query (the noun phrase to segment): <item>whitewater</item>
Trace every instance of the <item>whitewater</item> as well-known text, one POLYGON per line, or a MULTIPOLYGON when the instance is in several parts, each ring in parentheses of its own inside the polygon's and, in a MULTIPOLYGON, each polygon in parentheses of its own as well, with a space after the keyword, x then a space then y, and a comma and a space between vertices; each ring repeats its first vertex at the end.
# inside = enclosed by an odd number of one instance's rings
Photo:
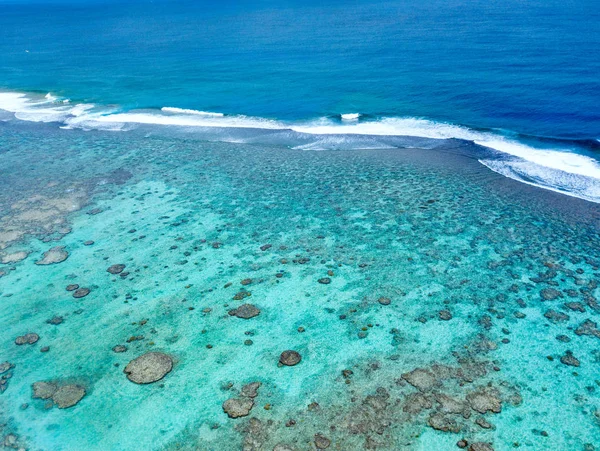
POLYGON ((600 203, 600 162, 576 146, 557 141, 553 147, 544 142, 528 139, 526 143, 513 133, 501 130, 476 130, 468 127, 423 118, 374 116, 360 113, 342 113, 314 119, 292 122, 273 119, 181 108, 170 106, 153 109, 124 110, 118 107, 75 102, 49 93, 45 95, 19 92, 0 92, 0 110, 5 112, 0 119, 6 121, 14 118, 21 121, 55 123, 64 129, 126 131, 138 126, 168 126, 194 130, 212 141, 276 144, 308 150, 344 149, 342 150, 417 147, 424 143, 416 142, 412 145, 403 140, 397 141, 397 137, 411 137, 429 140, 458 140, 470 142, 486 150, 476 159, 491 170, 518 181, 594 202, 600 203))

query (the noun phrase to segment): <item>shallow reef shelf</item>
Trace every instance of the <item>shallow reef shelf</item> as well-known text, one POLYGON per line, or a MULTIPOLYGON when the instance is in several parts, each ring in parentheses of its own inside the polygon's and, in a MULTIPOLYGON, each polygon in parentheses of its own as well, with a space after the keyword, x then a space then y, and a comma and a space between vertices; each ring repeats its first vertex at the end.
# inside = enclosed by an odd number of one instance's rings
POLYGON ((600 330, 598 326, 600 265, 600 206, 505 179, 453 148, 323 151, 259 145, 203 142, 191 134, 62 130, 50 125, 0 123, 0 323, 0 414, 4 446, 34 450, 216 450, 439 450, 464 448, 476 451, 519 449, 600 450, 600 330))

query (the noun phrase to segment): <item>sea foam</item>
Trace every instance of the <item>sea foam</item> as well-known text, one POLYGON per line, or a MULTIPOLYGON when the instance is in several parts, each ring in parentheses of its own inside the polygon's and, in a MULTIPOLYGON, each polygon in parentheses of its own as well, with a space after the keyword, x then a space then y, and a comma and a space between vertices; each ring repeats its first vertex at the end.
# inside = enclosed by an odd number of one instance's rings
POLYGON ((173 107, 164 107, 160 110, 167 113, 186 114, 211 117, 223 117, 224 115, 223 113, 211 112, 200 111, 191 109, 185 109, 173 107))
POLYGON ((360 115, 359 113, 348 113, 344 114, 341 114, 341 117, 342 121, 355 121, 359 119, 360 115))
POLYGON ((57 103, 59 99, 50 93, 38 98, 29 96, 22 93, 0 92, 0 109, 13 113, 16 118, 23 121, 42 122, 62 122, 66 120, 70 117, 81 116, 94 107, 94 105, 88 104, 76 104, 72 106, 63 102, 57 103))
POLYGON ((349 113, 340 115, 341 121, 325 117, 303 122, 285 122, 272 119, 172 107, 164 107, 159 110, 137 110, 123 111, 115 108, 79 103, 69 103, 49 93, 45 96, 11 92, 0 92, 0 109, 13 113, 18 120, 40 122, 59 122, 62 128, 71 129, 123 131, 139 125, 150 125, 208 129, 212 129, 210 140, 263 144, 272 143, 310 150, 387 148, 392 147, 406 147, 405 142, 398 146, 382 138, 399 137, 411 137, 438 140, 456 139, 471 142, 494 151, 497 158, 479 158, 480 162, 492 170, 515 180, 600 203, 600 164, 595 158, 575 152, 570 148, 532 145, 496 131, 481 131, 458 125, 419 118, 384 117, 377 119, 359 121, 360 113, 349 113), (269 141, 265 141, 265 132, 269 132, 269 141), (234 130, 255 130, 241 133, 234 130), (217 129, 230 129, 226 133, 217 129))

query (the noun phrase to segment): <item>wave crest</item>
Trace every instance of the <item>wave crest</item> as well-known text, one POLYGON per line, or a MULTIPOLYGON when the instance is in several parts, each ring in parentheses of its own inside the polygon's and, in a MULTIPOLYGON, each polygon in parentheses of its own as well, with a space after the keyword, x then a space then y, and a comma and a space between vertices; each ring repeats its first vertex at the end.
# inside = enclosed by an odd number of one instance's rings
POLYGON ((161 111, 169 113, 194 115, 210 117, 224 117, 224 113, 209 112, 201 111, 190 109, 185 109, 173 107, 161 107, 161 111))
POLYGON ((0 109, 13 114, 17 120, 40 122, 58 122, 62 128, 71 129, 125 131, 138 126, 166 126, 192 129, 208 139, 218 141, 281 145, 308 150, 422 147, 437 147, 432 141, 457 139, 480 145, 480 162, 495 172, 519 181, 595 202, 600 202, 600 166, 599 161, 571 146, 558 143, 554 146, 539 142, 534 143, 503 134, 498 131, 479 131, 458 125, 417 118, 386 117, 366 120, 358 113, 343 114, 333 118, 323 117, 311 121, 288 123, 271 119, 171 107, 164 107, 159 110, 139 110, 123 111, 116 108, 80 103, 72 103, 49 93, 45 96, 11 92, 0 92, 0 109), (411 143, 405 137, 415 138, 411 143))

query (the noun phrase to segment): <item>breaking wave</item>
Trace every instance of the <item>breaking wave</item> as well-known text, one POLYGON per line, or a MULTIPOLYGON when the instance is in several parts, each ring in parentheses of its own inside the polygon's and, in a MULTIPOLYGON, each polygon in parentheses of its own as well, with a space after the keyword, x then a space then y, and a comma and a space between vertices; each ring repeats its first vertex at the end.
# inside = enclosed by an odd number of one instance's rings
POLYGON ((9 114, 8 118, 34 122, 57 123, 65 129, 125 131, 138 126, 166 126, 184 128, 200 134, 208 140, 280 145, 309 150, 417 147, 429 148, 436 147, 440 141, 459 140, 476 144, 480 150, 479 161, 493 171, 522 182, 595 202, 600 202, 600 163, 593 155, 578 143, 534 139, 530 137, 520 137, 494 130, 476 130, 463 126, 417 118, 373 117, 356 113, 339 114, 308 121, 286 122, 271 119, 171 107, 125 111, 119 108, 85 103, 73 103, 68 99, 58 97, 49 93, 45 96, 12 92, 0 92, 0 109, 9 114))

